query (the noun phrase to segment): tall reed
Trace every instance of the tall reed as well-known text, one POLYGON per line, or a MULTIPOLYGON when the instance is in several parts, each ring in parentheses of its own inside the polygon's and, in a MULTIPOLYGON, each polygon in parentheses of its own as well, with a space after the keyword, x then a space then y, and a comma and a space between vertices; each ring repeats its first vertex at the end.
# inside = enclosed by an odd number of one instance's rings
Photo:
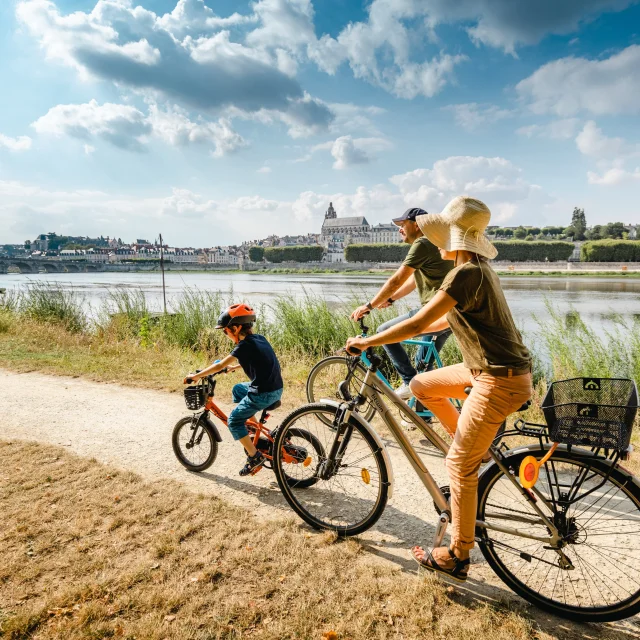
MULTIPOLYGON (((93 326, 102 331, 116 328, 113 339, 136 339, 146 345, 167 343, 212 356, 228 353, 232 346, 222 333, 214 329, 220 312, 231 302, 240 300, 231 292, 210 292, 187 288, 172 304, 172 314, 165 318, 152 315, 143 292, 138 289, 118 288, 110 291, 102 315, 91 325, 83 309, 83 300, 76 292, 51 283, 35 283, 17 292, 0 297, 0 311, 3 315, 1 331, 8 331, 12 323, 21 316, 40 322, 60 324, 72 332, 91 331, 93 326)), ((538 330, 525 336, 525 342, 532 349, 534 357, 534 377, 537 382, 577 376, 630 377, 640 382, 640 321, 613 317, 608 331, 599 334, 576 312, 562 313, 548 301, 545 317, 537 318, 538 330)), ((258 317, 255 330, 268 338, 281 358, 306 366, 344 346, 347 338, 361 333, 358 325, 349 319, 349 313, 358 305, 354 299, 339 306, 306 292, 300 299, 292 295, 276 297, 269 303, 255 307, 258 317)), ((382 322, 406 312, 397 306, 378 311, 365 318, 372 334, 382 322)), ((462 361, 455 338, 450 338, 440 354, 445 365, 462 361)))
POLYGON ((536 339, 536 353, 540 366, 545 372, 548 379, 557 379, 586 376, 607 377, 628 377, 640 382, 640 321, 625 319, 619 316, 612 316, 610 328, 600 336, 575 310, 563 315, 548 299, 546 303, 547 316, 543 318, 536 318, 539 328, 536 339))
POLYGON ((70 332, 77 333, 87 330, 88 320, 84 308, 84 298, 73 289, 68 289, 57 283, 33 282, 19 293, 17 299, 17 310, 26 317, 32 320, 57 324, 61 325, 70 332))

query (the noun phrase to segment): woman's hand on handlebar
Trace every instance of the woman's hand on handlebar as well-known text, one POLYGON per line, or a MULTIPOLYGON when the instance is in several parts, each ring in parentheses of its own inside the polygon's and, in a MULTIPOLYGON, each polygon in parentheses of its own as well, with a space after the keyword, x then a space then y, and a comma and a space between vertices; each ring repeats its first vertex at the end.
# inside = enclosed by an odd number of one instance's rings
POLYGON ((368 344, 366 339, 359 337, 352 337, 347 340, 345 347, 346 351, 351 355, 358 355, 367 348, 368 344))
POLYGON ((366 305, 362 305, 353 311, 353 312, 350 316, 352 320, 357 321, 363 317, 370 313, 370 308, 366 305))

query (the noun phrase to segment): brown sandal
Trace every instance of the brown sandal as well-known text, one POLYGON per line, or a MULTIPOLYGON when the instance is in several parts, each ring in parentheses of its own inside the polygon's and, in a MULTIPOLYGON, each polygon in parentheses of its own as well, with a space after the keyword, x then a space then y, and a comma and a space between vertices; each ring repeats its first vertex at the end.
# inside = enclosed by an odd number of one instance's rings
POLYGON ((470 559, 460 560, 451 549, 447 550, 454 563, 453 569, 446 569, 438 564, 430 551, 426 552, 422 559, 418 558, 415 554, 414 549, 418 548, 424 551, 421 547, 415 547, 411 551, 412 558, 422 567, 435 573, 439 573, 459 582, 466 582, 468 575, 468 568, 470 564, 470 559))

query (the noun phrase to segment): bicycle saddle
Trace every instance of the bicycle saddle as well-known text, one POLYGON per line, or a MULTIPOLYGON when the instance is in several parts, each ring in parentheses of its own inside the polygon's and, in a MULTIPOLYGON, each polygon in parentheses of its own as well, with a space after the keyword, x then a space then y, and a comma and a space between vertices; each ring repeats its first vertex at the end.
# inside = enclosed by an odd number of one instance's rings
POLYGON ((281 402, 282 401, 278 400, 277 401, 273 403, 264 409, 263 408, 259 422, 263 423, 266 422, 266 417, 267 419, 268 412, 276 409, 281 406, 281 402))
MULTIPOLYGON (((515 411, 518 412, 524 411, 531 407, 532 402, 532 399, 529 399, 518 409, 515 411)), ((471 385, 464 388, 465 395, 469 395, 472 389, 471 385)))

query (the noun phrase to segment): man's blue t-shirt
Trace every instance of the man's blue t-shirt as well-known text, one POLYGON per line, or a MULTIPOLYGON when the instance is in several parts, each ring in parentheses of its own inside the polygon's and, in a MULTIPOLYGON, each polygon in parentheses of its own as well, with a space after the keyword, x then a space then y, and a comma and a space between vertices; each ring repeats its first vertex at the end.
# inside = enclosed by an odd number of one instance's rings
POLYGON ((280 366, 274 351, 270 344, 261 334, 250 334, 236 345, 231 353, 239 362, 251 383, 249 393, 265 393, 283 389, 283 383, 280 366))

